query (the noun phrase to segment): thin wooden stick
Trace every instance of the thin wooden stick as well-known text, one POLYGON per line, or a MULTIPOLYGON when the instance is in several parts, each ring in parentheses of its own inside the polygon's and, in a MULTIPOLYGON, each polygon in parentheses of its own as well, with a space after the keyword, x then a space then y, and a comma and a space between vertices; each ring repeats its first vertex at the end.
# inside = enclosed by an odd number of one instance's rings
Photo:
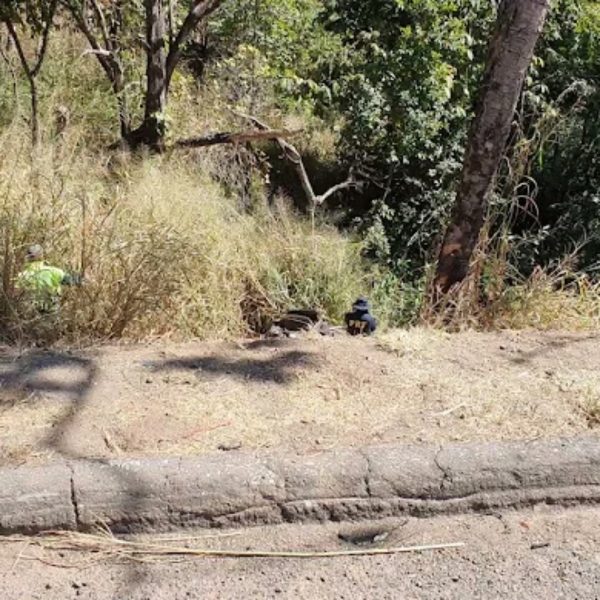
POLYGON ((242 535, 244 531, 236 531, 219 533, 198 535, 191 536, 173 537, 161 537, 160 541, 164 543, 167 542, 185 542, 201 540, 208 539, 218 539, 223 538, 236 537, 242 535))
MULTIPOLYGON (((329 558, 355 556, 386 555, 460 548, 464 546, 463 542, 382 548, 358 549, 331 551, 284 551, 197 549, 125 540, 106 535, 83 534, 75 532, 48 532, 47 534, 32 538, 24 536, 13 536, 12 541, 21 541, 25 538, 38 545, 50 550, 75 551, 83 552, 88 551, 101 552, 105 557, 111 554, 138 560, 146 560, 152 557, 171 556, 219 557, 226 558, 285 558, 296 559, 329 558)), ((24 555, 22 551, 20 555, 22 559, 36 559, 33 557, 24 555)), ((9 537, 1 541, 11 541, 9 537)))
POLYGON ((144 550, 133 550, 133 554, 185 555, 203 557, 251 557, 266 558, 270 557, 277 558, 323 558, 368 555, 388 555, 392 554, 438 550, 464 547, 464 542, 455 543, 397 547, 331 551, 316 551, 312 552, 290 551, 246 551, 224 550, 214 550, 183 548, 174 548, 150 545, 144 550))
POLYGON ((10 571, 12 573, 14 573, 16 567, 21 558, 23 558, 24 554, 26 550, 29 546, 30 544, 30 540, 26 540, 21 550, 17 556, 14 562, 10 571))

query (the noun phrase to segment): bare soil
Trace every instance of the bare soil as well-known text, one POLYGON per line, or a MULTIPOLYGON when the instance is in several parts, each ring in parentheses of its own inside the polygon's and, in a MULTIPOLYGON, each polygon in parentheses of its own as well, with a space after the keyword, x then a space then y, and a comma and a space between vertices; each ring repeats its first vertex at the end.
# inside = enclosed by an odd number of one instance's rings
POLYGON ((600 432, 600 333, 575 334, 554 332, 443 333, 424 329, 391 332, 379 338, 357 339, 341 334, 328 338, 310 334, 294 339, 240 341, 236 343, 159 343, 131 346, 105 346, 82 351, 0 349, 0 465, 47 461, 59 457, 116 457, 120 455, 179 454, 270 448, 306 453, 339 446, 396 443, 435 443, 460 440, 515 439, 600 432))
POLYGON ((233 551, 337 551, 463 542, 461 548, 403 554, 296 559, 270 558, 210 558, 145 554, 134 561, 120 559, 116 542, 113 552, 80 551, 53 547, 42 538, 0 538, 0 599, 55 600, 194 600, 261 599, 327 600, 466 599, 533 599, 597 600, 600 596, 600 510, 596 507, 583 507, 567 510, 538 507, 533 510, 482 515, 467 515, 426 519, 389 519, 368 524, 332 523, 321 525, 281 525, 243 530, 173 534, 157 537, 137 537, 143 551, 150 544, 168 548, 219 549, 233 551))

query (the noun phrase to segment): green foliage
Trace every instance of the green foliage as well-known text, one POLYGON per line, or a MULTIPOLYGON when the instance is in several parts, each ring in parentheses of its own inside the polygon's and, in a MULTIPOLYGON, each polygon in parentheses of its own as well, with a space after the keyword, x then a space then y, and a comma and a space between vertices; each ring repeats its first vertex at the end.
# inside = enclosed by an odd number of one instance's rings
POLYGON ((599 267, 597 256, 600 246, 600 222, 598 216, 600 180, 600 132, 598 118, 600 107, 600 34, 600 18, 595 4, 573 0, 562 0, 554 3, 524 88, 506 160, 501 169, 495 197, 491 205, 490 221, 497 230, 499 245, 506 246, 501 250, 517 274, 530 275, 541 265, 554 268, 567 256, 574 255, 579 268, 597 277, 599 267))
POLYGON ((544 242, 540 245, 538 261, 546 262, 556 259, 580 245, 580 267, 596 275, 600 273, 598 258, 600 250, 600 117, 600 10, 596 2, 577 2, 564 0, 555 6, 555 15, 546 33, 544 45, 540 54, 541 63, 536 74, 538 81, 536 103, 531 109, 537 124, 549 119, 553 125, 537 154, 531 174, 540 186, 537 201, 540 212, 540 225, 546 233, 544 242))
MULTIPOLYGON (((38 78, 39 100, 42 125, 48 138, 53 137, 54 124, 57 108, 64 107, 68 110, 70 121, 69 129, 82 138, 80 143, 92 146, 103 146, 113 142, 118 134, 117 112, 113 94, 107 80, 94 57, 84 53, 85 47, 81 41, 70 35, 55 35, 50 37, 48 51, 38 78)), ((0 86, 0 127, 6 128, 17 118, 23 118, 27 109, 29 90, 15 55, 6 55, 10 62, 0 61, 0 76, 6 84, 0 86)))
MULTIPOLYGON (((271 124, 305 128, 306 134, 297 141, 316 189, 321 190, 345 177, 350 165, 364 185, 357 191, 346 191, 330 200, 321 217, 351 230, 361 242, 343 242, 343 261, 330 230, 320 236, 317 256, 305 244, 310 232, 290 215, 287 222, 273 207, 252 219, 238 242, 247 235, 261 248, 260 269, 233 294, 238 300, 251 289, 250 313, 314 301, 337 319, 351 291, 369 292, 384 323, 413 322, 422 299, 426 276, 452 201, 495 15, 494 2, 486 0, 229 0, 197 31, 186 46, 182 66, 171 81, 168 110, 164 117, 170 137, 187 137, 201 131, 232 130, 241 126, 225 109, 230 106, 264 117, 271 124), (362 280, 353 266, 360 254, 380 264, 362 280), (272 230, 288 226, 292 228, 282 237, 272 230), (253 226, 263 233, 257 239, 249 234, 253 226), (346 271, 332 269, 337 259, 346 271)), ((584 0, 555 0, 519 103, 512 136, 491 205, 486 235, 494 249, 481 269, 484 294, 506 282, 521 281, 516 273, 530 274, 539 265, 555 264, 578 245, 580 267, 597 278, 600 242, 600 4, 584 0)), ((57 164, 85 148, 95 153, 119 137, 116 97, 98 61, 63 9, 56 21, 62 26, 50 36, 49 52, 37 79, 42 127, 46 142, 54 139, 55 109, 65 106, 71 115, 69 128, 56 147, 57 164)), ((292 194, 297 183, 293 169, 278 168, 278 150, 265 147, 216 148, 205 164, 205 151, 186 164, 210 174, 226 187, 228 196, 253 197, 244 207, 263 205, 267 182, 292 194)), ((104 3, 107 19, 123 19, 117 56, 127 85, 122 93, 133 124, 142 118, 145 72, 143 2, 124 2, 124 13, 117 15, 114 3, 104 3)), ((15 53, 3 39, 0 63, 0 126, 3 130, 28 117, 28 86, 15 53)), ((47 2, 12 0, 0 3, 0 18, 16 20, 28 57, 33 57, 47 2)), ((150 227, 147 239, 178 258, 183 250, 150 227)), ((175 31, 181 24, 190 3, 173 1, 175 31)), ((132 264, 148 250, 145 245, 118 264, 132 264)), ((120 223, 126 238, 135 239, 135 229, 120 223)), ((100 40, 99 24, 91 11, 88 18, 100 40)), ((132 171, 125 168, 121 185, 131 184, 132 171)), ((90 184, 95 189, 105 184, 100 174, 90 184)), ((222 328, 226 318, 214 316, 215 327, 222 328)), ((113 168, 116 159, 99 154, 113 168)), ((73 5, 80 8, 82 0, 63 0, 73 5)), ((170 176, 181 177, 181 170, 173 169, 170 176)), ((482 290, 473 290, 476 303, 482 290)))
POLYGON ((47 20, 54 12, 54 8, 57 4, 56 0, 4 0, 0 6, 0 21, 7 21, 9 20, 15 23, 22 23, 27 24, 32 33, 37 33, 42 30, 47 20))
POLYGON ((371 184, 366 193, 372 200, 366 216, 362 207, 356 216, 363 229, 369 226, 385 238, 385 244, 373 247, 374 253, 401 272, 420 266, 430 253, 432 237, 439 229, 452 195, 452 184, 459 170, 466 127, 486 42, 485 30, 493 14, 489 3, 476 1, 382 0, 367 3, 356 0, 330 0, 325 18, 327 27, 343 39, 345 49, 327 80, 332 92, 332 107, 345 116, 340 153, 345 162, 360 165, 362 171, 368 173, 371 184))
POLYGON ((210 24, 209 33, 213 42, 212 53, 218 57, 218 77, 225 80, 232 79, 235 87, 235 101, 252 104, 254 96, 261 90, 273 88, 279 106, 288 110, 312 113, 315 100, 329 100, 330 88, 317 80, 322 71, 330 68, 342 48, 339 38, 326 30, 322 19, 323 5, 322 0, 239 0, 238 2, 226 3, 216 19, 210 24))

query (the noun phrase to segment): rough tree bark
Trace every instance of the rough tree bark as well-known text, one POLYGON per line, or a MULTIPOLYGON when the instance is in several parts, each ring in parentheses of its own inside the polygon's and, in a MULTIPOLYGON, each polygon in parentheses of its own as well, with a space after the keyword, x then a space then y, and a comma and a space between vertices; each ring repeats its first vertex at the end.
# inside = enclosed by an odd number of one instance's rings
POLYGON ((478 241, 486 213, 488 196, 492 190, 496 173, 504 153, 519 95, 549 8, 549 0, 502 0, 499 6, 496 28, 490 46, 488 58, 475 118, 470 131, 457 198, 439 255, 434 287, 437 293, 446 293, 467 276, 472 255, 478 241))
POLYGON ((198 24, 220 6, 224 0, 194 0, 190 9, 177 34, 172 31, 172 7, 164 4, 164 0, 145 0, 146 21, 147 81, 144 119, 141 126, 124 137, 130 147, 134 148, 143 145, 157 152, 164 151, 165 142, 166 124, 164 120, 170 83, 175 70, 180 60, 183 47, 198 24))
POLYGON ((164 9, 163 0, 145 0, 146 22, 146 50, 147 54, 146 73, 146 86, 144 119, 140 127, 129 135, 127 140, 131 145, 136 146, 142 143, 154 150, 161 152, 164 148, 166 96, 167 96, 167 59, 166 48, 167 16, 164 9))

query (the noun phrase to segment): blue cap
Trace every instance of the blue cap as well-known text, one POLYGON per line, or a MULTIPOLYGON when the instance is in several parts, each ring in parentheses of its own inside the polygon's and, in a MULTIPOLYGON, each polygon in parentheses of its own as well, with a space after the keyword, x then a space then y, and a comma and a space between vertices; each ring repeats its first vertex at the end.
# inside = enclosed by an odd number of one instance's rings
POLYGON ((359 297, 354 303, 352 307, 354 311, 368 311, 370 307, 368 302, 366 298, 363 297, 359 297))

